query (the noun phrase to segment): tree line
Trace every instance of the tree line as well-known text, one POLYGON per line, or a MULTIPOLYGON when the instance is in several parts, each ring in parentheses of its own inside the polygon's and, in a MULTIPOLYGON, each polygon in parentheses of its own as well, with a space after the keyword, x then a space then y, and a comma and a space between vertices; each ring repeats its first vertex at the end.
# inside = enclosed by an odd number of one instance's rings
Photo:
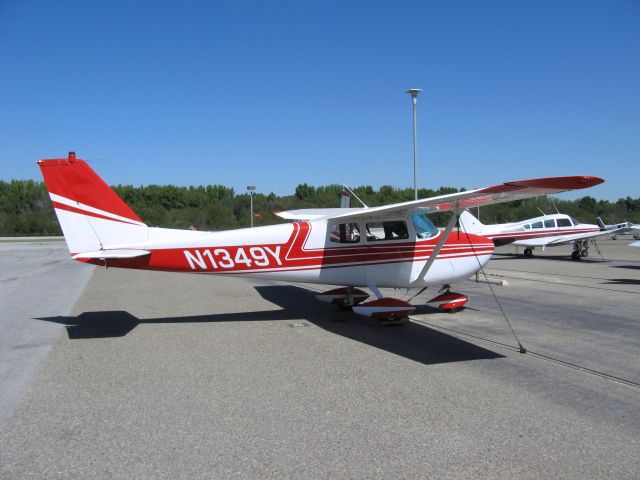
MULTIPOLYGON (((221 185, 194 186, 154 185, 136 187, 129 185, 115 185, 114 190, 148 225, 179 229, 194 227, 199 230, 219 230, 245 227, 250 224, 250 196, 246 193, 237 194, 232 188, 221 185)), ((618 201, 598 200, 589 195, 575 200, 563 200, 541 197, 482 207, 480 211, 480 218, 485 223, 496 223, 516 221, 557 211, 571 215, 586 223, 595 223, 595 216, 601 216, 606 223, 625 221, 640 223, 640 198, 622 197, 618 201)), ((43 182, 31 180, 0 181, 0 235, 60 235, 61 231, 43 182)), ((258 193, 254 195, 254 225, 259 226, 284 222, 272 212, 292 209, 339 207, 342 187, 336 184, 317 187, 306 184, 297 185, 294 194, 284 196, 258 193)), ((413 188, 401 188, 385 185, 377 189, 366 185, 352 189, 369 207, 412 200, 414 195, 413 188)), ((419 189, 419 198, 458 192, 465 189, 442 187, 436 190, 419 189)), ((444 226, 448 213, 431 215, 437 225, 444 226)), ((360 206, 356 199, 352 199, 352 206, 360 206)), ((471 213, 478 214, 473 208, 471 213)))

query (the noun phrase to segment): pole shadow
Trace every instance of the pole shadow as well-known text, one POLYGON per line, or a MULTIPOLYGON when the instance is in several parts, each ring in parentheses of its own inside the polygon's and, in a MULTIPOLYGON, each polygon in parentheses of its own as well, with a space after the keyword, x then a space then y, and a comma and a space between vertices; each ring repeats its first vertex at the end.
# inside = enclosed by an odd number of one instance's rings
POLYGON ((491 261, 500 261, 514 259, 529 260, 527 261, 544 260, 563 261, 576 263, 580 262, 587 263, 609 263, 613 260, 604 259, 594 255, 588 257, 584 257, 577 261, 572 259, 570 253, 565 255, 559 254, 553 254, 535 255, 530 258, 525 258, 522 254, 508 253, 496 253, 495 251, 491 258, 491 261))
POLYGON ((504 356, 456 337, 416 323, 410 322, 402 326, 394 327, 385 326, 373 320, 358 316, 351 312, 334 310, 332 306, 316 301, 314 292, 295 286, 278 286, 255 286, 256 291, 266 300, 280 307, 280 310, 272 310, 192 316, 139 319, 125 311, 107 311, 85 312, 77 316, 37 318, 41 320, 65 325, 69 339, 112 338, 125 336, 140 324, 207 323, 257 321, 306 321, 326 331, 426 365, 474 360, 503 358, 504 356))

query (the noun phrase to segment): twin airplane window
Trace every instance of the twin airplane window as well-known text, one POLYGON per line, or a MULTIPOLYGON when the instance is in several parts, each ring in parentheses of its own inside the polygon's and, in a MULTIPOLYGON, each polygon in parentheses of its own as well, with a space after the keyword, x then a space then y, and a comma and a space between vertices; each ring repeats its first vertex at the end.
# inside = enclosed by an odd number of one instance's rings
MULTIPOLYGON (((538 221, 531 224, 526 224, 522 226, 526 229, 534 228, 532 229, 551 228, 556 228, 556 221, 557 223, 557 227, 568 227, 572 226, 572 221, 568 218, 559 218, 555 219, 547 219, 543 221, 538 221)), ((578 224, 577 220, 574 220, 574 224, 577 225, 578 224)))

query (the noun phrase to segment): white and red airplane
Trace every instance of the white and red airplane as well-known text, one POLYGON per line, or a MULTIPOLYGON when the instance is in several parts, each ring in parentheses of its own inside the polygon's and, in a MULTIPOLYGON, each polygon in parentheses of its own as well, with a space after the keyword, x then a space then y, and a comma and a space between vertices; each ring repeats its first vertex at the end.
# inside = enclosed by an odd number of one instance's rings
POLYGON ((356 313, 386 320, 401 318, 413 312, 416 308, 406 301, 382 296, 379 287, 422 288, 445 285, 447 291, 431 300, 444 309, 459 308, 468 300, 466 296, 448 291, 449 284, 469 278, 488 262, 494 250, 494 243, 485 237, 459 232, 452 234, 457 218, 467 208, 590 187, 604 182, 601 178, 588 176, 558 177, 510 182, 490 187, 378 207, 301 210, 280 213, 281 218, 298 218, 298 222, 227 231, 211 232, 148 227, 88 165, 71 152, 67 158, 40 160, 39 165, 73 260, 111 267, 181 272, 243 275, 258 278, 342 286, 318 296, 320 300, 352 308, 356 313), (427 216, 430 212, 453 212, 445 231, 438 230, 427 216), (364 303, 369 295, 355 287, 368 287, 378 299, 364 303))
POLYGON ((511 244, 524 247, 524 257, 533 257, 533 250, 537 247, 545 248, 573 244, 573 251, 571 256, 575 261, 588 256, 589 240, 604 235, 609 235, 615 231, 604 231, 598 225, 584 224, 571 216, 560 213, 540 216, 518 222, 488 225, 483 224, 469 212, 465 211, 460 216, 460 226, 463 232, 484 236, 492 240, 496 246, 511 244))

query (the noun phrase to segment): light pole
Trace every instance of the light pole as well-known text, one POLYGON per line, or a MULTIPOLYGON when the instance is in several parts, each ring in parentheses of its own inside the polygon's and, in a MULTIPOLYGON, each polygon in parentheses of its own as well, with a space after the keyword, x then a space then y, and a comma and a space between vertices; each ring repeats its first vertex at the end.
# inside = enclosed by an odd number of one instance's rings
POLYGON ((413 88, 406 91, 406 93, 410 94, 412 99, 413 117, 413 166, 414 188, 414 199, 417 200, 418 198, 417 181, 417 141, 416 118, 416 110, 417 98, 418 94, 422 92, 422 89, 417 88, 413 88))
POLYGON ((253 202, 253 197, 255 189, 256 191, 256 186, 254 185, 250 185, 246 187, 248 192, 249 192, 250 198, 250 225, 252 229, 254 226, 253 202))

